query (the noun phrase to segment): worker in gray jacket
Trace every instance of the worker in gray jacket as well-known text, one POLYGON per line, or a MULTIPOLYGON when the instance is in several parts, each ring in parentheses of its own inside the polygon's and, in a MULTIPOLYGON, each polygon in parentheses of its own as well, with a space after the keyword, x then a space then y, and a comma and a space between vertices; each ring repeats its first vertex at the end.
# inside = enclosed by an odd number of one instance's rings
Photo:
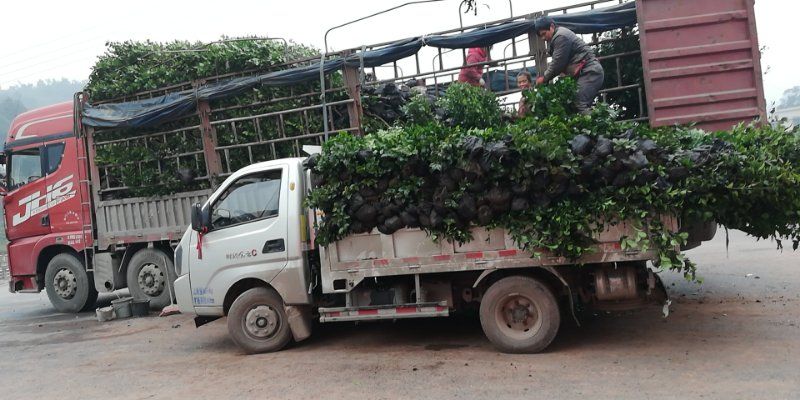
POLYGON ((593 102, 604 82, 604 71, 591 48, 579 37, 567 28, 556 26, 552 18, 544 16, 537 19, 534 24, 537 35, 548 43, 549 54, 552 60, 544 74, 537 78, 536 85, 544 84, 561 74, 574 77, 577 81, 577 92, 575 103, 578 112, 585 115, 590 113, 593 102))

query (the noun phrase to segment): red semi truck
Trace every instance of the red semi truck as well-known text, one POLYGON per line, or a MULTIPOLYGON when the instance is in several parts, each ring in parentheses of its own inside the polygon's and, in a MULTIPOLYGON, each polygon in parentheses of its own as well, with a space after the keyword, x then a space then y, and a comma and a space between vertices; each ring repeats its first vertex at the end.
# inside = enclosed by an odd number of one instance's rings
POLYGON ((39 292, 45 286, 57 311, 74 312, 93 306, 98 293, 85 270, 85 260, 80 256, 93 246, 91 231, 91 206, 85 184, 88 161, 85 148, 74 132, 73 103, 67 102, 24 113, 16 118, 12 124, 5 146, 7 173, 6 194, 3 201, 11 276, 9 289, 13 292, 39 292), (46 277, 51 284, 43 284, 46 277), (61 264, 65 268, 54 268, 61 264))
MULTIPOLYGON (((98 213, 113 206, 93 202, 89 172, 95 166, 87 148, 86 136, 77 135, 73 102, 66 102, 24 113, 16 118, 12 124, 5 146, 7 173, 6 192, 3 200, 11 277, 9 288, 11 292, 36 293, 44 289, 55 308, 62 312, 76 312, 94 307, 98 292, 129 287, 133 296, 149 298, 154 309, 171 303, 168 286, 173 256, 170 244, 185 223, 179 219, 162 225, 161 231, 148 235, 141 229, 140 216, 129 215, 129 236, 121 235, 108 225, 100 229, 96 223, 98 213), (125 270, 120 270, 117 255, 126 259, 125 270), (114 267, 96 271, 104 263, 114 267)), ((165 215, 180 211, 178 206, 172 210, 164 210, 165 215)), ((123 210, 120 218, 127 218, 123 210)))
MULTIPOLYGON (((72 312, 93 308, 97 294, 127 287, 133 296, 149 299, 154 309, 171 303, 174 249, 190 222, 192 204, 204 202, 223 179, 248 163, 302 155, 302 144, 319 145, 331 131, 363 132, 361 94, 366 87, 417 80, 428 82, 429 87, 454 80, 465 60, 452 61, 445 52, 428 49, 433 62, 421 62, 425 47, 417 54, 385 64, 392 72, 371 67, 375 81, 363 80, 367 69, 345 63, 340 71, 339 86, 329 80, 326 95, 337 100, 324 103, 317 88, 292 92, 295 107, 264 113, 263 107, 286 99, 237 100, 237 104, 199 100, 194 114, 182 117, 180 129, 170 125, 127 130, 122 137, 98 139, 104 129, 85 126, 80 122, 87 95, 77 94, 75 100, 24 113, 13 121, 5 143, 7 179, 2 190, 8 245, 11 293, 36 293, 45 290, 57 311, 72 312), (105 146, 147 146, 154 140, 176 136, 199 143, 199 148, 161 161, 194 166, 192 189, 162 196, 131 197, 114 177, 121 167, 98 160, 97 151, 105 146), (322 130, 309 116, 337 114, 347 122, 330 120, 330 129, 322 130), (404 73, 397 65, 403 63, 411 73, 404 73), (249 162, 237 165, 236 155, 249 162)), ((624 91, 639 92, 641 117, 654 125, 695 122, 702 127, 715 129, 766 116, 752 0, 719 0, 695 2, 676 0, 637 0, 635 13, 642 50, 603 55, 599 59, 619 65, 641 57, 643 76, 626 83, 619 75, 600 92, 603 97, 624 91), (647 92, 646 102, 641 102, 643 90, 647 92)), ((494 59, 486 63, 489 72, 505 75, 505 88, 494 91, 502 96, 519 90, 508 85, 508 70, 534 67, 541 70, 547 62, 544 44, 531 31, 496 45, 494 59)), ((513 22, 546 14, 567 15, 621 3, 607 0, 587 3, 515 17, 493 23, 513 22)), ((230 79, 228 75, 151 91, 121 101, 148 98, 195 89, 204 84, 230 79)), ((346 50, 332 57, 382 48, 385 43, 346 50)), ((306 67, 315 60, 298 60, 283 67, 306 67)), ((437 35, 460 34, 477 26, 443 31, 437 35)), ((615 40, 592 35, 594 47, 615 40)))

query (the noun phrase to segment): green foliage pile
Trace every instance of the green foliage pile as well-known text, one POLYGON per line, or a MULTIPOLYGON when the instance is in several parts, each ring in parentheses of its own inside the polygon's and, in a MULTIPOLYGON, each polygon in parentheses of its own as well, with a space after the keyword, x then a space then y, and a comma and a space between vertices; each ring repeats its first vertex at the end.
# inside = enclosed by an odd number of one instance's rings
POLYGON ((536 88, 523 91, 526 100, 526 104, 532 104, 531 111, 533 117, 539 119, 546 119, 551 116, 561 116, 568 115, 575 112, 574 101, 573 101, 577 88, 577 82, 573 79, 562 79, 558 84, 552 85, 541 85, 536 88))
POLYGON ((448 125, 453 126, 460 126, 483 129, 496 126, 501 122, 502 116, 497 97, 492 93, 467 84, 455 83, 450 86, 442 97, 437 100, 436 104, 445 118, 448 125))
POLYGON ((370 134, 393 126, 414 125, 423 125, 436 119, 447 126, 467 126, 486 128, 500 125, 506 116, 500 110, 497 97, 491 92, 484 90, 475 90, 457 82, 449 86, 440 98, 410 90, 407 86, 398 87, 392 83, 363 87, 362 92, 362 104, 364 111, 363 132, 370 134))
POLYGON ((417 125, 423 125, 434 119, 435 113, 433 102, 427 95, 417 94, 411 98, 409 102, 402 107, 402 111, 406 121, 408 124, 417 125))
MULTIPOLYGON (((133 94, 225 74, 266 72, 275 66, 292 60, 316 55, 317 51, 302 45, 253 39, 235 39, 208 45, 179 41, 169 43, 137 42, 108 43, 106 52, 95 64, 87 86, 93 102, 123 98, 133 94)), ((102 176, 101 181, 109 187, 125 187, 124 191, 109 192, 107 197, 156 196, 211 187, 212 181, 194 179, 205 175, 206 167, 201 153, 203 148, 200 130, 195 127, 200 123, 198 116, 189 116, 180 120, 146 129, 100 130, 95 133, 96 142, 123 139, 128 141, 96 146, 97 160, 102 176), (165 137, 151 134, 174 130, 165 137), (194 151, 195 155, 178 156, 194 151)), ((256 87, 239 95, 211 103, 213 120, 247 117, 316 104, 316 96, 296 97, 298 93, 319 92, 319 81, 290 87, 256 87)), ((306 111, 260 120, 262 126, 256 127, 252 119, 216 126, 218 146, 232 146, 323 131, 321 111, 306 111)), ((223 165, 233 171, 253 162, 300 155, 299 147, 289 140, 274 144, 255 147, 250 152, 247 147, 233 148, 224 153, 231 163, 223 159, 223 165)), ((340 128, 346 118, 346 107, 333 107, 333 117, 340 128)), ((342 79, 340 73, 329 76, 332 87, 340 87, 342 79)), ((341 93, 331 93, 328 102, 341 99, 341 93)))
POLYGON ((253 70, 267 71, 270 67, 296 59, 317 55, 317 51, 307 46, 291 43, 285 47, 284 42, 256 39, 231 39, 223 38, 223 42, 206 45, 200 42, 176 41, 167 43, 127 41, 106 43, 107 50, 97 61, 93 67, 86 87, 95 102, 127 96, 135 93, 152 90, 214 76, 253 70))
MULTIPOLYGON (((202 140, 199 129, 182 134, 176 133, 122 141, 97 146, 95 162, 99 166, 102 177, 101 184, 107 184, 111 187, 126 187, 125 193, 115 192, 106 197, 111 198, 128 197, 146 197, 210 188, 209 181, 194 181, 195 177, 204 175, 206 167, 202 154, 177 157, 181 154, 202 151, 202 140)), ((120 139, 146 135, 154 132, 180 128, 185 124, 183 120, 147 129, 106 131, 98 135, 101 139, 108 140, 120 139)))
MULTIPOLYGON (((322 154, 308 159, 306 166, 311 169, 313 189, 307 203, 325 212, 316 240, 325 245, 351 234, 377 229, 387 235, 405 227, 421 227, 436 240, 469 241, 473 225, 506 229, 520 247, 536 255, 542 250, 575 259, 592 250, 592 235, 607 225, 626 220, 633 221, 638 233, 621 241, 624 248, 654 249, 660 267, 680 271, 689 279, 696 279, 695 266, 678 251, 689 235, 671 231, 660 222, 660 215, 676 215, 686 222, 714 221, 760 238, 789 239, 796 249, 800 235, 800 133, 781 127, 739 126, 730 131, 708 134, 690 127, 653 129, 642 125, 616 122, 616 114, 608 107, 599 105, 589 117, 563 112, 574 96, 574 84, 566 79, 532 94, 536 110, 563 110, 550 116, 542 113, 510 123, 486 127, 481 107, 459 109, 464 114, 453 124, 434 118, 361 137, 342 134, 325 143, 322 154)), ((453 85, 452 93, 474 92, 482 89, 453 85)))

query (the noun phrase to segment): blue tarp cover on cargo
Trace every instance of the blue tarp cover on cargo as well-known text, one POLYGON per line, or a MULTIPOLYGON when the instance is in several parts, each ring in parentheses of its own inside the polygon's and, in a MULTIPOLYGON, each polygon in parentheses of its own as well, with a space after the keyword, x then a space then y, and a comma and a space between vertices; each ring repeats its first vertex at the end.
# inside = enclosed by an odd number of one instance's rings
MULTIPOLYGON (((237 78, 202 86, 194 90, 166 95, 149 99, 116 104, 86 105, 82 115, 82 123, 88 126, 104 128, 146 127, 176 119, 194 112, 196 102, 200 100, 216 100, 235 95, 258 86, 281 86, 299 84, 320 78, 320 62, 309 65, 250 77, 237 78)), ((344 60, 340 58, 325 61, 322 68, 325 74, 338 70, 344 65, 369 68, 379 66, 411 56, 417 53, 423 45, 451 49, 489 46, 525 34, 533 29, 533 19, 503 23, 476 29, 464 33, 449 35, 439 35, 406 39, 383 47, 349 55, 344 60)), ((636 11, 634 1, 616 6, 568 14, 552 15, 556 24, 566 27, 580 34, 596 33, 636 25, 636 11)), ((492 78, 492 91, 496 87, 505 89, 505 76, 500 84, 495 74, 492 78)))
POLYGON ((193 112, 195 108, 195 102, 190 100, 188 96, 178 93, 166 95, 144 100, 121 103, 112 103, 95 106, 88 105, 84 108, 81 121, 84 125, 96 127, 141 127, 157 125, 159 123, 175 119, 193 112))
POLYGON ((528 68, 513 69, 505 71, 503 70, 494 70, 483 74, 483 78, 489 83, 490 90, 493 92, 501 92, 518 89, 517 80, 517 76, 524 70, 528 72, 533 78, 537 76, 537 71, 535 67, 526 67, 528 68))
POLYGON ((481 47, 486 47, 524 34, 533 30, 534 20, 523 20, 504 23, 484 28, 477 29, 459 34, 451 35, 443 35, 431 36, 424 38, 425 45, 435 47, 454 49, 462 48, 481 47))
POLYGON ((566 14, 550 15, 556 24, 567 28, 578 34, 585 34, 598 33, 635 25, 637 21, 636 9, 635 2, 632 1, 615 6, 581 12, 566 14))
MULTIPOLYGON (((236 78, 230 80, 202 86, 195 91, 185 91, 143 100, 120 103, 112 103, 96 105, 85 105, 81 120, 84 125, 101 128, 131 128, 152 126, 187 115, 195 111, 197 101, 204 100, 217 100, 238 94, 244 91, 260 85, 275 86, 291 85, 310 81, 319 78, 320 70, 320 64, 316 63, 309 66, 289 69, 252 77, 236 78)), ((325 62, 324 67, 324 73, 329 73, 342 67, 343 61, 339 59, 325 62)))
POLYGON ((346 60, 346 65, 354 67, 360 67, 363 59, 363 67, 370 68, 379 66, 411 56, 415 54, 421 49, 423 42, 420 38, 412 38, 397 42, 382 48, 361 52, 348 56, 346 60))
MULTIPOLYGON (((144 100, 121 103, 102 104, 94 106, 88 104, 84 109, 82 115, 82 124, 100 128, 130 128, 151 126, 187 115, 194 111, 196 102, 200 100, 215 100, 238 94, 259 85, 264 86, 281 86, 297 84, 319 79, 320 62, 307 66, 288 69, 252 77, 236 78, 227 81, 201 86, 195 91, 186 91, 144 100)), ((346 61, 350 66, 359 66, 363 63, 365 68, 377 66, 413 55, 422 47, 422 41, 418 38, 413 38, 380 48, 349 56, 346 61)), ((323 69, 326 74, 342 68, 345 61, 338 59, 324 61, 323 69)))

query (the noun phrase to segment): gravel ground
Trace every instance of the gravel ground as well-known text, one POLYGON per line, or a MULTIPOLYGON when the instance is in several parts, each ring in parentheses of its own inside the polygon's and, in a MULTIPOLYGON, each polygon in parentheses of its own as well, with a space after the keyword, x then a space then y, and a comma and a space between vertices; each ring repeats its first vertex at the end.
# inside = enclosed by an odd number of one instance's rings
MULTIPOLYGON (((246 356, 228 339, 224 319, 196 329, 191 318, 183 315, 97 322, 93 313, 70 315, 55 313, 45 295, 13 295, 0 289, 0 397, 11 399, 71 399, 230 398, 321 399, 350 397, 367 399, 546 398, 654 399, 667 398, 744 399, 800 399, 800 253, 776 251, 773 243, 755 241, 738 232, 731 232, 730 248, 726 251, 724 230, 714 240, 688 253, 699 265, 704 284, 687 283, 677 274, 662 274, 673 299, 672 314, 665 320, 656 308, 631 313, 586 315, 580 328, 567 320, 547 353, 532 355, 509 355, 497 353, 483 336, 477 317, 469 316, 413 321, 321 325, 309 340, 280 353, 246 356)), ((108 304, 112 298, 105 296, 100 301, 108 304)))

